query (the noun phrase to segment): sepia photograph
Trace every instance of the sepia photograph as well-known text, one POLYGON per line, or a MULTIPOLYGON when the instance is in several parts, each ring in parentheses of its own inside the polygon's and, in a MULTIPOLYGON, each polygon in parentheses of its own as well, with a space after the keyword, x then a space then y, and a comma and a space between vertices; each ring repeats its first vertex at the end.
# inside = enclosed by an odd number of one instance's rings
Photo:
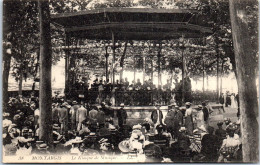
POLYGON ((9 163, 209 163, 259 163, 259 44, 258 40, 259 10, 258 0, 2 0, 2 8, 2 146, 2 163, 9 163))

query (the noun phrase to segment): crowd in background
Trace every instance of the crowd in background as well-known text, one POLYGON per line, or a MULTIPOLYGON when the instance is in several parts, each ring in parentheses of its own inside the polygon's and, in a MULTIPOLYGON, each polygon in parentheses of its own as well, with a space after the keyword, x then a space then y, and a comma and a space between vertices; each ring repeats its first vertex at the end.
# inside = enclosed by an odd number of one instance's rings
POLYGON ((123 102, 126 105, 146 106, 155 104, 153 102, 160 100, 161 104, 168 105, 174 91, 170 88, 172 87, 169 80, 166 85, 157 87, 152 83, 151 79, 147 80, 141 83, 139 78, 137 81, 133 81, 130 83, 127 78, 120 80, 116 80, 115 84, 110 84, 109 80, 105 81, 96 79, 89 87, 89 84, 82 81, 77 80, 72 90, 71 91, 70 96, 76 99, 81 94, 85 98, 93 103, 97 101, 100 103, 104 101, 109 102, 113 105, 119 105, 123 102))
POLYGON ((147 117, 140 123, 135 123, 131 127, 127 121, 128 115, 123 103, 120 104, 120 109, 114 109, 109 105, 104 102, 100 104, 95 104, 66 100, 63 98, 54 98, 52 105, 52 115, 53 123, 51 123, 53 130, 53 146, 48 142, 40 141, 40 115, 38 98, 34 97, 25 98, 20 97, 16 98, 10 98, 7 108, 3 114, 3 142, 5 155, 17 155, 48 154, 53 153, 62 154, 85 155, 98 154, 119 155, 124 153, 135 155, 145 155, 145 161, 151 161, 164 162, 171 161, 175 162, 192 161, 196 162, 205 161, 209 162, 236 161, 241 161, 241 144, 240 139, 241 135, 240 130, 240 122, 231 123, 230 119, 224 119, 225 127, 223 129, 223 122, 218 122, 218 129, 214 130, 209 124, 211 110, 206 101, 197 107, 192 107, 190 102, 185 103, 186 108, 182 109, 175 103, 169 104, 165 118, 163 115, 160 102, 155 102, 155 107, 147 117))
MULTIPOLYGON (((142 83, 138 78, 136 82, 134 80, 130 83, 127 78, 120 80, 116 80, 115 84, 110 83, 109 80, 106 81, 102 79, 95 79, 91 85, 86 81, 80 80, 76 80, 74 85, 71 85, 71 90, 67 93, 68 97, 78 100, 83 98, 88 101, 92 103, 98 102, 100 103, 104 101, 109 104, 113 105, 118 106, 122 103, 129 106, 147 106, 154 105, 155 102, 159 102, 163 105, 167 105, 171 103, 172 100, 175 100, 178 105, 182 105, 182 80, 179 82, 175 82, 175 86, 176 87, 172 88, 172 82, 168 79, 166 84, 162 86, 157 86, 153 84, 152 79, 146 80, 142 83)), ((205 99, 214 101, 217 100, 216 92, 206 91, 205 92, 193 91, 191 89, 191 83, 189 78, 185 78, 184 101, 187 102, 192 102, 197 104, 201 103, 205 99)))

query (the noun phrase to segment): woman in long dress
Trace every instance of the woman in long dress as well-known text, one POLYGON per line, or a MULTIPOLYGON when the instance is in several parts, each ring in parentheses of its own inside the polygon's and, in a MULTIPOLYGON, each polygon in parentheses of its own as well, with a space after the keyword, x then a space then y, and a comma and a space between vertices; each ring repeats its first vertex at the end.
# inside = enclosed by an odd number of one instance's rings
POLYGON ((235 94, 233 93, 232 92, 231 99, 231 108, 237 108, 237 103, 235 98, 235 94))
POLYGON ((185 125, 187 132, 188 135, 193 135, 193 131, 194 127, 193 123, 192 110, 191 105, 188 101, 188 103, 186 103, 186 108, 187 108, 185 112, 185 125))
POLYGON ((202 124, 205 128, 206 124, 204 120, 204 114, 202 110, 202 108, 203 108, 200 104, 198 108, 197 119, 197 126, 198 128, 202 126, 202 124))

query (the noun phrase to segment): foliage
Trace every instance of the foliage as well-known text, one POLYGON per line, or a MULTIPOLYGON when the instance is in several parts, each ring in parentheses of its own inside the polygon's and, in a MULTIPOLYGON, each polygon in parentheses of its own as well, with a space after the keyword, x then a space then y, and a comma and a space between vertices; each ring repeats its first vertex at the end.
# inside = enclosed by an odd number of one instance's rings
MULTIPOLYGON (((201 77, 203 72, 203 60, 205 73, 209 75, 216 75, 217 61, 217 53, 219 53, 219 68, 223 68, 223 73, 229 73, 229 71, 235 69, 235 62, 232 44, 231 31, 228 1, 208 0, 197 0, 193 1, 187 0, 180 0, 176 1, 168 0, 157 1, 153 0, 105 0, 101 1, 95 0, 50 0, 50 8, 51 14, 82 11, 91 9, 116 7, 157 8, 180 9, 194 9, 199 11, 199 21, 209 23, 215 33, 211 36, 207 37, 204 44, 201 39, 197 40, 192 39, 183 41, 199 45, 207 45, 207 49, 203 50, 196 48, 186 48, 184 51, 187 64, 187 70, 192 78, 201 77)), ((35 75, 35 67, 39 46, 38 13, 36 1, 5 1, 4 20, 4 35, 3 37, 5 42, 10 42, 12 46, 12 55, 14 58, 13 76, 19 77, 20 73, 27 77, 31 75, 35 75)), ((130 45, 127 47, 124 68, 128 70, 139 69, 143 69, 143 56, 146 56, 145 67, 146 72, 149 74, 158 70, 158 65, 157 61, 158 47, 150 46, 155 41, 128 41, 130 45), (136 61, 133 57, 133 53, 136 58, 136 61), (140 44, 143 46, 134 46, 140 44)), ((161 52, 161 69, 170 72, 178 72, 182 67, 182 51, 180 48, 163 46, 161 52)), ((64 32, 62 28, 51 24, 51 31, 53 51, 53 63, 56 64, 64 55, 64 51, 58 47, 65 45, 64 32)), ((105 45, 101 48, 94 47, 83 50, 84 58, 89 67, 97 67, 101 68, 105 66, 105 45)), ((254 22, 258 17, 257 6, 248 6, 248 15, 249 29, 252 36, 252 42, 258 32, 255 28, 256 24, 254 22)), ((90 40, 80 41, 73 40, 76 45, 80 42, 85 42, 84 45, 93 44, 104 44, 109 41, 90 40)), ((116 47, 116 66, 118 69, 123 51, 123 47, 116 47)), ((165 44, 172 43, 179 44, 179 39, 168 41, 161 41, 165 44)), ((109 67, 112 63, 112 51, 109 47, 109 67)), ((116 41, 120 46, 126 41, 116 41)), ((77 54, 77 52, 70 52, 73 54, 77 54)))
POLYGON ((29 77, 35 74, 36 70, 35 69, 35 61, 37 57, 36 53, 39 48, 38 20, 38 16, 37 5, 36 1, 5 1, 4 4, 3 22, 4 26, 4 33, 3 38, 4 42, 8 42, 11 43, 11 50, 13 59, 12 70, 12 74, 17 81, 21 75, 25 80, 29 77))

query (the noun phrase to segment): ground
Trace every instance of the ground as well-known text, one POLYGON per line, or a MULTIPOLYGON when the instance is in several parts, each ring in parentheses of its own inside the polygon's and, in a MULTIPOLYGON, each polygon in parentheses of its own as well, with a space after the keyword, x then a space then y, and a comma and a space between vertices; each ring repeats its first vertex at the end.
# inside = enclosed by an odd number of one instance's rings
POLYGON ((237 110, 236 108, 224 107, 225 109, 225 113, 223 113, 222 109, 220 113, 216 108, 214 111, 210 116, 209 125, 215 128, 216 130, 217 126, 217 122, 222 121, 224 121, 224 118, 230 118, 231 120, 231 122, 236 122, 238 120, 237 115, 237 110))

